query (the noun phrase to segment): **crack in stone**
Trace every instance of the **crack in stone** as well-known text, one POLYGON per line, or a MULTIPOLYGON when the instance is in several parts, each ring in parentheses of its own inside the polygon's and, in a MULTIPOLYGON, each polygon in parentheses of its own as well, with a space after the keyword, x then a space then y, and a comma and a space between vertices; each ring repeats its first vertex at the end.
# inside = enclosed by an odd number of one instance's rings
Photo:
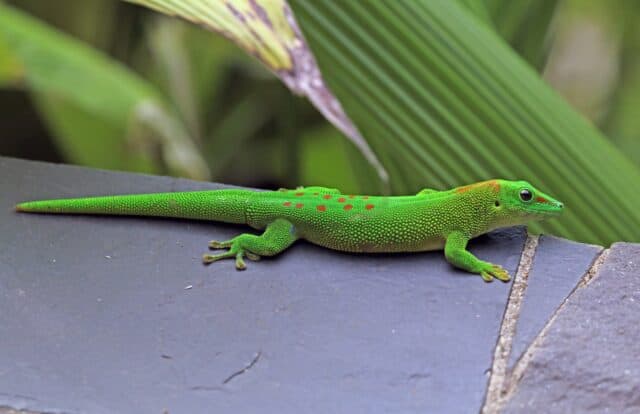
MULTIPOLYGON (((553 313, 541 331, 529 345, 526 350, 510 372, 507 371, 507 365, 522 301, 526 288, 527 279, 535 253, 535 246, 532 252, 526 253, 530 242, 528 238, 509 299, 497 345, 494 354, 494 360, 485 403, 481 410, 482 414, 500 413, 514 394, 522 378, 534 355, 561 311, 576 291, 585 287, 596 277, 601 266, 609 255, 610 249, 602 250, 576 286, 567 296, 553 313), (521 268, 527 254, 529 259, 525 269, 521 268), (522 286, 517 286, 520 277, 522 286), (521 275, 521 270, 527 271, 521 275)), ((538 239, 534 243, 537 248, 538 239)))
POLYGON ((480 412, 484 414, 495 413, 499 411, 503 397, 503 392, 508 376, 507 369, 508 359, 510 355, 513 341, 524 295, 527 285, 528 278, 539 242, 539 236, 533 235, 528 235, 521 256, 520 262, 514 280, 508 300, 494 352, 493 362, 484 404, 480 412))
MULTIPOLYGON (((599 271, 600 268, 607 258, 610 252, 610 249, 604 249, 600 254, 594 261, 590 268, 585 274, 582 279, 578 284, 577 288, 582 288, 587 286, 593 280, 595 276, 599 271)), ((569 296, 573 295, 573 290, 572 292, 569 296)))
POLYGON ((598 256, 577 285, 564 300, 556 310, 538 335, 532 342, 522 356, 516 363, 511 373, 508 386, 504 391, 504 405, 508 401, 515 392, 519 383, 536 351, 540 346, 557 317, 567 302, 576 291, 585 287, 592 281, 597 274, 601 266, 609 255, 610 249, 604 249, 598 256))
POLYGON ((243 374, 252 368, 259 360, 261 356, 262 352, 260 350, 254 357, 252 361, 242 369, 240 370, 235 372, 226 378, 222 383, 223 385, 228 383, 236 377, 243 374))

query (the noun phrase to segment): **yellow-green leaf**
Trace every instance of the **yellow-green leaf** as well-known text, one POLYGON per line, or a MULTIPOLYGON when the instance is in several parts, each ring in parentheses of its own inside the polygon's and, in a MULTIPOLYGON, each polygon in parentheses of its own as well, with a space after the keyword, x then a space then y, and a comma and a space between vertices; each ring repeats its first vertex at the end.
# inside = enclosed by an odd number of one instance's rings
POLYGON ((387 180, 387 173, 366 141, 344 112, 340 104, 326 86, 313 56, 310 52, 299 30, 286 2, 282 0, 123 0, 133 3, 143 5, 163 13, 183 18, 222 34, 256 57, 270 69, 295 93, 307 97, 325 117, 350 139, 374 167, 383 181, 387 180))

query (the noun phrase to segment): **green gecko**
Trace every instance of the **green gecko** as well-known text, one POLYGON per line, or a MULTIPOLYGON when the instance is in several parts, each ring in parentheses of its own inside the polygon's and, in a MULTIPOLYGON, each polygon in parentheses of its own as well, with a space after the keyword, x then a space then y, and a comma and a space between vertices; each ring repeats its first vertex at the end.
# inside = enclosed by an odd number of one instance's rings
POLYGON ((478 259, 466 249, 468 240, 497 228, 511 226, 555 216, 562 212, 563 204, 538 190, 525 181, 509 181, 496 179, 443 191, 426 189, 413 196, 377 196, 345 195, 334 189, 322 187, 301 187, 295 190, 259 191, 232 189, 186 192, 125 195, 25 202, 16 206, 16 211, 38 213, 100 214, 168 217, 207 220, 245 224, 265 232, 260 235, 242 234, 228 241, 210 241, 210 249, 229 249, 221 254, 206 254, 202 257, 205 264, 226 258, 235 258, 236 268, 241 271, 247 267, 243 259, 257 260, 262 256, 273 256, 283 251, 300 238, 331 249, 349 252, 414 252, 444 249, 445 258, 454 266, 479 275, 488 283, 495 278, 507 282, 510 278, 508 272, 498 265, 478 259))

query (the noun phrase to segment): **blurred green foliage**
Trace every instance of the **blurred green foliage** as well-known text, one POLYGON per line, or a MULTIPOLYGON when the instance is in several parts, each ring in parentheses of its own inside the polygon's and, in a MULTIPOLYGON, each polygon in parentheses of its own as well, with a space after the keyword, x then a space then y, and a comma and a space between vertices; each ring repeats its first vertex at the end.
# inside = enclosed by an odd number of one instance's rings
MULTIPOLYGON (((0 87, 0 110, 19 125, 43 123, 41 133, 53 142, 61 161, 102 168, 169 174, 255 186, 299 186, 309 172, 307 158, 315 156, 301 149, 316 145, 306 141, 324 141, 326 153, 344 158, 349 145, 336 138, 338 134, 305 100, 294 97, 286 87, 254 59, 224 38, 186 22, 116 0, 62 0, 56 3, 33 0, 16 0, 0 10, 0 87), (39 116, 34 120, 34 112, 22 112, 12 104, 17 90, 28 95, 39 116), (317 131, 325 131, 320 139, 317 131)), ((0 145, 0 154, 32 158, 53 159, 35 148, 10 142, 33 139, 33 131, 25 128, 29 137, 20 136, 20 126, 16 133, 6 137, 0 145)), ((333 164, 321 165, 316 164, 312 183, 319 183, 324 171, 336 177, 333 164)), ((346 183, 355 181, 348 164, 341 174, 346 183)), ((361 157, 351 150, 352 157, 361 157)))
MULTIPOLYGON (((0 125, 11 130, 0 143, 0 154, 68 162, 96 167, 179 175, 243 185, 266 187, 290 187, 298 185, 325 185, 349 191, 380 191, 378 179, 358 151, 305 100, 296 97, 254 59, 222 37, 187 23, 117 0, 16 0, 0 2, 0 125)), ((633 0, 493 0, 476 1, 458 0, 482 22, 498 33, 560 93, 608 136, 631 159, 640 167, 640 31, 640 2, 633 0)), ((380 157, 401 182, 404 173, 398 162, 381 152, 380 157)), ((435 176, 424 187, 443 185, 435 176)), ((412 185, 394 187, 395 191, 413 191, 412 185)), ((491 170, 490 166, 477 165, 480 170, 491 170)))

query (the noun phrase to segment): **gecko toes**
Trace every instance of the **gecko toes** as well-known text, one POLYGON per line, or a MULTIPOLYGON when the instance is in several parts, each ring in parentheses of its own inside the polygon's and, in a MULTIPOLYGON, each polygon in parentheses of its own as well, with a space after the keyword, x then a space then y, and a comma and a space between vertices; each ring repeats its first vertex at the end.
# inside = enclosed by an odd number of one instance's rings
POLYGON ((480 274, 480 275, 485 282, 489 283, 493 282, 493 277, 489 272, 485 271, 481 271, 480 274))
POLYGON ((505 269, 498 265, 491 264, 487 264, 485 268, 480 271, 480 275, 485 282, 492 282, 494 278, 507 283, 511 279, 509 273, 505 269))

